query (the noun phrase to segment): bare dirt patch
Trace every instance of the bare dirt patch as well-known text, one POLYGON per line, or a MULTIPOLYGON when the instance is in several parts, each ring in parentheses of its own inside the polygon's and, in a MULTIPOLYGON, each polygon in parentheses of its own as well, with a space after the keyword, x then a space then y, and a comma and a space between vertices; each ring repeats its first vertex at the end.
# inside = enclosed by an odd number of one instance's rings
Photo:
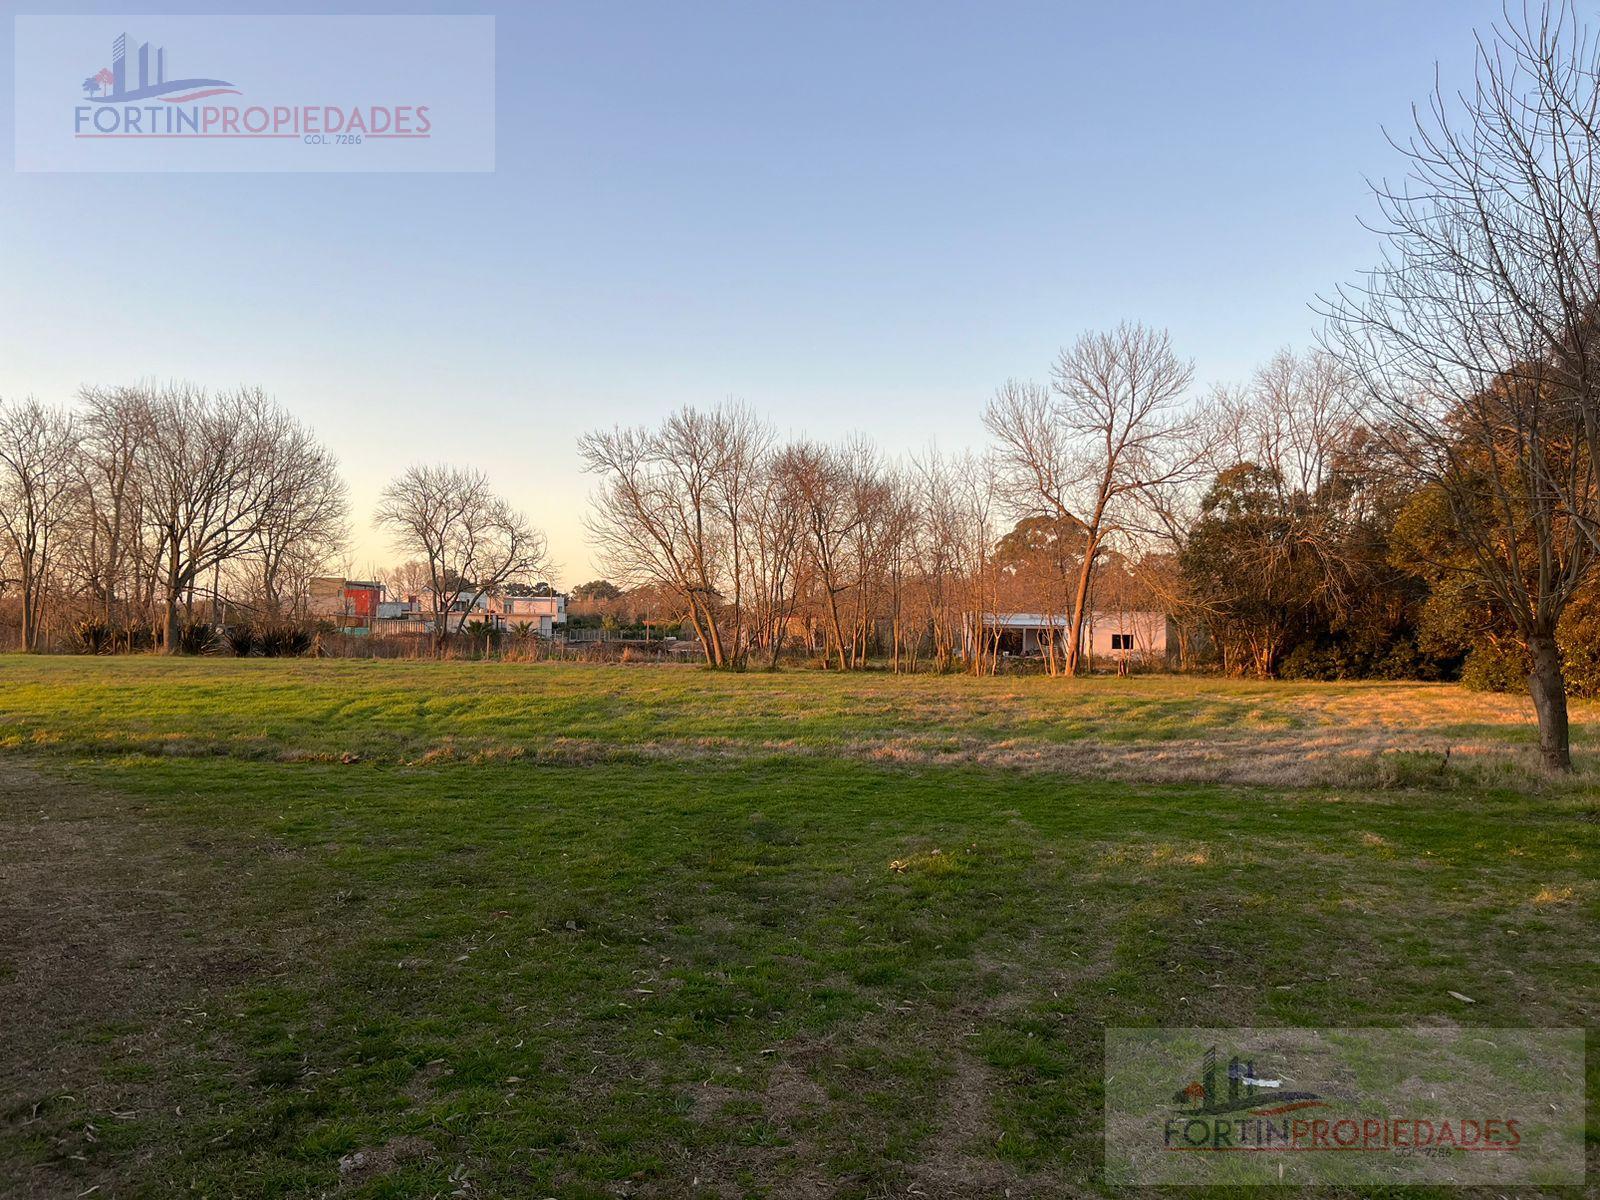
POLYGON ((951 1051, 950 1072, 941 1089, 937 1129, 927 1143, 926 1155, 911 1167, 908 1194, 935 1197, 999 1197, 1028 1195, 1028 1188, 1014 1171, 985 1153, 996 1144, 998 1132, 991 1120, 991 1101, 1000 1086, 992 1071, 975 1057, 958 1048, 951 1051))
POLYGON ((339 1167, 341 1177, 352 1184, 392 1173, 401 1164, 430 1155, 434 1150, 434 1145, 426 1139, 414 1135, 392 1138, 381 1146, 359 1149, 340 1158, 339 1167))
POLYGON ((105 1162, 95 1151, 101 1128, 172 1108, 160 1082, 179 1054, 166 1030, 206 1020, 213 995, 267 968, 256 949, 228 943, 205 913, 225 902, 217 848, 176 844, 147 825, 127 800, 11 764, 0 764, 0 1013, 0 1169, 0 1197, 78 1196, 98 1184, 108 1195, 134 1164, 105 1162), (140 1068, 109 1080, 102 1067, 113 1060, 140 1068))

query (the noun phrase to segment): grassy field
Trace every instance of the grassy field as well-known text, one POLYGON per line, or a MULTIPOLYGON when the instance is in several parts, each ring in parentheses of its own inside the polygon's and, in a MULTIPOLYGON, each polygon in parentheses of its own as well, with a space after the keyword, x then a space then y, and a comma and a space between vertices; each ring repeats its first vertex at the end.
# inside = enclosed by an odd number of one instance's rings
POLYGON ((690 668, 435 663, 26 659, 0 662, 0 1194, 4 1196, 1043 1196, 1100 1194, 1101 1033, 1107 1025, 1593 1025, 1600 994, 1600 710, 1574 705, 1579 778, 1554 784, 1536 774, 1527 701, 1422 685, 1293 685, 1154 678, 1083 680, 714 675, 690 668))

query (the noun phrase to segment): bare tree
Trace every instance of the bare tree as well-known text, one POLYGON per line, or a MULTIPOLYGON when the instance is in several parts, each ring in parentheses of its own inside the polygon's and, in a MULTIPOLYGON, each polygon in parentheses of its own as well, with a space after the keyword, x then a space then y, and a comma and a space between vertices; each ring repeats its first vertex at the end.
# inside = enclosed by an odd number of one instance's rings
POLYGON ((915 670, 918 636, 907 637, 907 598, 916 562, 916 539, 921 516, 914 476, 902 466, 885 477, 886 501, 878 522, 881 529, 881 566, 887 595, 891 653, 891 668, 897 675, 904 669, 915 670))
POLYGON ((850 463, 848 504, 859 517, 844 539, 844 549, 851 564, 855 582, 850 629, 849 664, 854 670, 865 666, 872 645, 880 586, 887 591, 889 539, 893 532, 894 498, 892 478, 882 464, 875 446, 859 436, 845 446, 850 463))
POLYGON ((838 670, 850 669, 839 598, 857 583, 850 571, 846 543, 864 519, 854 484, 857 465, 844 450, 801 442, 789 448, 789 462, 805 535, 806 554, 821 592, 838 670))
POLYGON ((1351 395, 1348 376, 1334 356, 1317 350, 1300 356, 1285 348, 1257 370, 1248 387, 1214 390, 1212 412, 1217 470, 1223 470, 1247 461, 1269 472, 1276 479, 1285 504, 1289 496, 1314 494, 1330 482, 1339 456, 1362 423, 1351 395))
POLYGON ((578 442, 586 470, 601 478, 589 525, 609 573, 633 586, 658 585, 680 594, 710 666, 734 666, 743 655, 744 621, 742 591, 751 506, 768 434, 743 405, 731 402, 715 410, 680 409, 656 429, 638 428, 591 432, 578 442))
POLYGON ((397 565, 378 572, 377 577, 390 591, 403 597, 419 597, 428 590, 430 579, 428 564, 423 559, 411 558, 403 561, 397 565))
POLYGON ((985 423, 997 441, 1002 483, 1009 502, 1021 515, 1044 514, 1070 521, 1083 531, 1084 546, 1067 633, 1065 673, 1076 673, 1095 562, 1109 535, 1145 522, 1148 497, 1170 483, 1193 475, 1206 456, 1199 423, 1181 407, 1193 376, 1192 363, 1177 358, 1167 333, 1125 322, 1111 331, 1086 333, 1058 356, 1050 389, 1011 380, 999 390, 985 412, 985 423))
POLYGON ((958 658, 970 674, 993 673, 998 667, 999 629, 996 621, 1002 584, 996 521, 1002 500, 992 455, 948 457, 931 448, 912 459, 906 482, 918 526, 910 548, 923 629, 931 640, 937 670, 953 669, 958 658))
POLYGON ((442 465, 413 465, 384 488, 373 522, 391 536, 397 552, 418 557, 426 566, 435 651, 442 654, 448 643, 453 615, 457 626, 481 598, 511 582, 524 582, 550 572, 546 537, 506 500, 493 491, 486 476, 478 470, 442 465))
MULTIPOLYGON (((710 418, 712 460, 716 466, 711 479, 711 501, 716 508, 726 540, 726 576, 731 592, 731 629, 724 655, 730 665, 742 665, 746 656, 745 599, 746 565, 753 539, 753 509, 767 466, 767 453, 773 435, 744 403, 730 399, 710 418)), ((698 446, 698 439, 683 438, 683 449, 690 452, 698 446)))
POLYGON ((1474 87, 1453 95, 1437 84, 1406 137, 1390 139, 1405 161, 1404 179, 1375 185, 1383 260, 1365 279, 1323 302, 1329 342, 1359 380, 1375 424, 1395 457, 1444 498, 1477 576, 1515 627, 1531 658, 1529 689, 1538 716, 1542 759, 1551 769, 1570 770, 1566 685, 1555 625, 1593 567, 1600 539, 1596 468, 1600 433, 1600 46, 1563 1, 1514 13, 1478 40, 1474 87))
POLYGON ((914 539, 914 569, 920 581, 921 621, 931 641, 935 668, 940 671, 951 669, 962 645, 967 619, 962 608, 957 543, 962 525, 951 465, 936 449, 931 448, 911 461, 911 482, 919 524, 914 539))
POLYGON ((797 480, 797 463, 789 447, 767 454, 750 504, 752 535, 748 564, 751 630, 755 644, 766 653, 768 668, 777 667, 798 602, 804 545, 804 512, 797 480))
POLYGON ((261 518, 249 556, 260 596, 269 616, 282 616, 286 604, 303 595, 309 578, 322 572, 329 560, 341 550, 347 534, 348 501, 346 488, 333 456, 308 429, 284 412, 270 413, 264 433, 267 455, 262 468, 268 476, 272 498, 261 518))
POLYGON ((108 626, 119 619, 119 599, 133 599, 139 592, 142 528, 137 469, 144 439, 150 428, 146 394, 141 389, 121 387, 109 389, 86 387, 80 391, 80 442, 76 461, 82 498, 82 526, 78 542, 79 573, 108 626))
POLYGON ((164 653, 177 654, 179 611, 192 612, 193 600, 207 578, 254 545, 261 527, 280 501, 271 467, 275 431, 282 413, 258 388, 242 388, 215 396, 187 383, 147 389, 139 410, 147 424, 141 436, 137 464, 137 485, 143 504, 142 517, 154 536, 161 599, 164 653))
POLYGON ((940 522, 954 567, 954 581, 959 592, 961 617, 967 630, 966 666, 970 674, 993 674, 998 671, 1001 629, 998 618, 1001 578, 995 550, 999 537, 997 522, 1002 494, 994 456, 964 454, 946 463, 943 501, 940 510, 940 522))
POLYGON ((30 399, 14 405, 0 404, 0 528, 4 533, 20 596, 21 620, 20 641, 23 651, 37 651, 59 538, 72 517, 76 501, 74 458, 77 448, 77 437, 72 415, 30 399))

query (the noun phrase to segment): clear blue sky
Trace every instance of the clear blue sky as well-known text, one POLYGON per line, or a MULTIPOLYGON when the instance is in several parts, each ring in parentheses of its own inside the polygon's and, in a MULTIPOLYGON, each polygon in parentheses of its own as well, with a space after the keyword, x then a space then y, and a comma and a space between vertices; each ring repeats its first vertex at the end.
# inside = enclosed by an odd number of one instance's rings
MULTIPOLYGON (((442 459, 479 464, 549 532, 567 586, 592 575, 581 522, 590 481, 577 470, 573 441, 587 427, 658 419, 673 406, 743 396, 785 429, 826 438, 863 430, 894 450, 980 443, 979 408, 1006 375, 1043 376, 1056 349, 1081 331, 1129 317, 1168 327, 1204 382, 1240 377, 1280 345, 1310 342, 1309 299, 1372 260, 1375 242, 1356 222, 1371 210, 1362 176, 1395 168, 1379 126, 1402 124, 1440 59, 1452 75, 1470 66, 1471 28, 1498 14, 1494 0, 1358 0, 1348 3, 658 3, 550 2, 415 6, 384 0, 329 12, 488 12, 498 15, 498 168, 493 174, 14 174, 8 165, 0 191, 0 396, 66 400, 80 383, 182 377, 209 384, 258 383, 312 424, 339 454, 351 483, 359 567, 391 557, 366 522, 383 479, 411 460, 442 459), (136 306, 101 302, 118 278, 147 287, 136 306)), ((77 12, 223 12, 224 5, 82 3, 77 12)), ((307 5, 248 0, 237 12, 305 11, 307 5)), ((0 60, 12 69, 11 21, 4 21, 0 60)))

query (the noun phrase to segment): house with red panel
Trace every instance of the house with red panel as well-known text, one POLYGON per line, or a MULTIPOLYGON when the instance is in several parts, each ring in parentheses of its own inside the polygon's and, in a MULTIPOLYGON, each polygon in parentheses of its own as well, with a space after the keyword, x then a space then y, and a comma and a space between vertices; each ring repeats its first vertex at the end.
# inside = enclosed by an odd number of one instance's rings
POLYGON ((384 585, 377 581, 345 579, 341 577, 313 577, 308 584, 308 611, 315 619, 332 621, 341 632, 360 634, 370 633, 384 594, 384 585))

